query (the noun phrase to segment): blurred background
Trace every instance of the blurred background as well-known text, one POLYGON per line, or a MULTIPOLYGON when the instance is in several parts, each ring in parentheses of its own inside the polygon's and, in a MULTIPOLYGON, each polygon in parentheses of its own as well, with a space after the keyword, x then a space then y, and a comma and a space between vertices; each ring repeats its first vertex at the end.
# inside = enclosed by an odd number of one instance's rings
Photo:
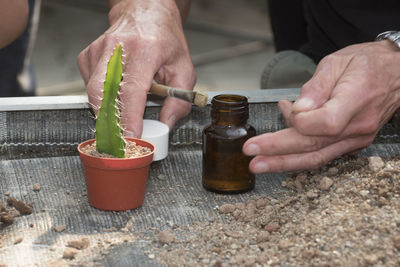
MULTIPOLYGON (((267 60, 274 52, 266 0, 192 0, 191 12, 184 28, 198 79, 196 89, 200 90, 215 91, 255 89, 260 89, 260 77, 267 60)), ((108 8, 106 0, 42 0, 40 15, 40 21, 32 58, 37 85, 37 95, 70 95, 85 94, 85 89, 77 65, 76 60, 77 54, 104 32, 108 26, 108 8)))

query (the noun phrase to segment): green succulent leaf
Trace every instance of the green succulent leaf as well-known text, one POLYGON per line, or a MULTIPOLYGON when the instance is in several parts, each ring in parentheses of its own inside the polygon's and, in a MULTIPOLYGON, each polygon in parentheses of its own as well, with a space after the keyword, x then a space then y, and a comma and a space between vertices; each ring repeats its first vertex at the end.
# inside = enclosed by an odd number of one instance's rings
POLYGON ((120 125, 120 120, 118 102, 118 93, 122 77, 123 68, 122 61, 122 47, 120 43, 115 48, 113 54, 110 59, 107 66, 106 78, 104 84, 103 97, 96 121, 96 148, 99 153, 105 153, 122 159, 125 155, 125 147, 126 143, 123 137, 123 131, 120 125))

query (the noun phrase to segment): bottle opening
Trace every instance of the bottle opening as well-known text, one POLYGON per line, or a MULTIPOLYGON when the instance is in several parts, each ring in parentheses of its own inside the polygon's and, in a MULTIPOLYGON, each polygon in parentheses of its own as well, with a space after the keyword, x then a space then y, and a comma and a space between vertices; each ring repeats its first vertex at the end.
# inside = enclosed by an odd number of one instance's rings
POLYGON ((222 112, 243 111, 247 111, 248 109, 248 102, 246 97, 241 95, 229 94, 222 94, 220 95, 214 96, 211 102, 213 110, 215 107, 218 111, 222 112))
POLYGON ((249 116, 248 102, 246 97, 241 95, 229 94, 222 94, 214 97, 211 102, 211 116, 213 121, 219 124, 228 125, 233 125, 246 123, 249 116))

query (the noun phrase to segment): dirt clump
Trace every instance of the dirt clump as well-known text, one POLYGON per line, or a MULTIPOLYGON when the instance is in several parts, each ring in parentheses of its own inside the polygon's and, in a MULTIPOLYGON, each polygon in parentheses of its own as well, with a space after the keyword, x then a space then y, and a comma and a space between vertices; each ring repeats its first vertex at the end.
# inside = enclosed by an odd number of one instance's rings
POLYGON ((32 209, 29 205, 22 201, 16 199, 16 198, 11 197, 7 199, 7 201, 8 205, 12 206, 12 208, 8 208, 0 199, 0 223, 5 226, 8 226, 14 223, 15 216, 16 217, 17 217, 21 215, 28 215, 32 213, 32 209))
POLYGON ((53 227, 53 230, 56 232, 62 232, 66 230, 66 226, 64 225, 57 225, 53 227))
POLYGON ((37 183, 33 185, 33 191, 38 192, 41 190, 41 185, 37 183))
POLYGON ((7 199, 7 203, 12 206, 17 210, 19 211, 21 215, 28 215, 32 213, 32 207, 26 203, 22 201, 12 197, 10 197, 7 199))
POLYGON ((369 168, 373 171, 378 171, 384 167, 385 165, 385 164, 381 157, 373 156, 375 157, 371 157, 368 159, 369 163, 369 168))
POLYGON ((327 191, 332 186, 334 182, 328 177, 324 177, 320 180, 319 185, 319 189, 324 190, 322 191, 327 191))
POLYGON ((4 224, 6 226, 13 224, 14 220, 14 216, 11 214, 7 212, 1 212, 0 215, 0 222, 4 224))
POLYGON ((155 259, 170 266, 366 266, 370 265, 383 266, 400 266, 400 157, 359 158, 345 156, 317 170, 288 174, 283 184, 289 190, 275 197, 259 197, 238 203, 224 203, 217 211, 220 217, 211 221, 198 222, 188 225, 177 226, 169 232, 174 235, 174 241, 166 247, 155 234, 151 255, 155 255, 155 259), (372 169, 371 162, 377 166, 372 169))
POLYGON ((5 205, 1 199, 0 201, 0 212, 5 212, 7 210, 5 205))
POLYGON ((76 249, 79 250, 85 249, 89 247, 90 242, 88 238, 87 237, 83 237, 83 238, 75 240, 71 240, 67 242, 67 247, 71 247, 76 249))
POLYGON ((14 243, 14 245, 21 243, 23 241, 23 237, 19 236, 20 237, 15 238, 14 243))
POLYGON ((79 252, 80 251, 74 248, 68 247, 64 250, 62 258, 71 260, 75 258, 75 257, 79 252))
POLYGON ((231 204, 226 204, 222 205, 219 209, 219 212, 224 214, 233 212, 236 208, 235 205, 231 204))
POLYGON ((394 247, 396 247, 399 251, 400 249, 400 235, 396 235, 398 236, 395 236, 392 238, 394 247))
POLYGON ((168 231, 161 231, 157 236, 160 243, 163 244, 169 244, 173 243, 175 239, 175 235, 172 233, 168 231))

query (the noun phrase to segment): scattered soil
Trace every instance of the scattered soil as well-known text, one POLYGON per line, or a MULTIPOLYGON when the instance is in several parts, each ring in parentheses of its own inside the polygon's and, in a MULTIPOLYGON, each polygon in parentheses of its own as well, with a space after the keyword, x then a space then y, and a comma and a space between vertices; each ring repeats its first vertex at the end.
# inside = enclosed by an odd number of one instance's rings
MULTIPOLYGON (((134 158, 146 155, 152 152, 150 148, 141 146, 136 144, 136 142, 135 142, 127 140, 126 139, 125 158, 134 158)), ((96 142, 93 143, 86 146, 81 149, 83 153, 93 156, 97 157, 110 158, 115 158, 115 156, 110 155, 103 153, 99 153, 96 148, 96 142)))
POLYGON ((170 266, 350 266, 400 266, 400 157, 385 158, 375 157, 366 158, 344 157, 324 167, 314 171, 294 173, 289 174, 283 184, 288 190, 275 198, 269 197, 258 197, 243 203, 226 203, 215 210, 223 215, 222 219, 199 222, 186 226, 176 226, 169 231, 155 230, 154 240, 147 256, 170 266))

